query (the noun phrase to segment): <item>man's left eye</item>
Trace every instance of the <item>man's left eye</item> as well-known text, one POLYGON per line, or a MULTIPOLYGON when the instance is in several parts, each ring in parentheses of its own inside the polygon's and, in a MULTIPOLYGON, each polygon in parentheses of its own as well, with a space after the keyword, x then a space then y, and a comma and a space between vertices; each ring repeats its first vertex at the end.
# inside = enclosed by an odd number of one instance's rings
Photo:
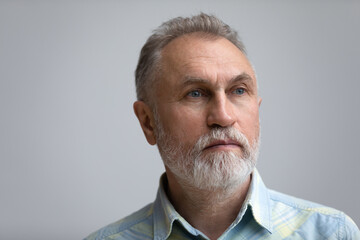
POLYGON ((245 89, 242 88, 238 88, 233 91, 233 92, 238 95, 241 95, 245 93, 245 89))

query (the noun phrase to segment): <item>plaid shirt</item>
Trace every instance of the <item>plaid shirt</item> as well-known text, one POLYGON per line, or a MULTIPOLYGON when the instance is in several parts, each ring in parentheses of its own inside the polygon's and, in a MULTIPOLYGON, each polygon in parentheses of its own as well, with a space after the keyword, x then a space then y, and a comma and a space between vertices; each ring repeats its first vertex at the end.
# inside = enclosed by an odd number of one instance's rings
MULTIPOLYGON (((318 240, 323 239, 360 239, 360 231, 352 220, 342 212, 314 203, 289 196, 266 188, 257 170, 252 173, 252 179, 248 194, 241 210, 235 220, 222 235, 219 239, 305 239, 307 240, 314 239, 318 240)), ((163 188, 163 183, 165 176, 164 174, 160 181, 160 185, 155 202, 148 205, 129 216, 105 227, 87 237, 85 240, 118 240, 122 239, 131 240, 138 240, 153 239, 157 240, 172 239, 209 239, 202 233, 193 227, 182 217, 178 214, 168 199, 163 188)))

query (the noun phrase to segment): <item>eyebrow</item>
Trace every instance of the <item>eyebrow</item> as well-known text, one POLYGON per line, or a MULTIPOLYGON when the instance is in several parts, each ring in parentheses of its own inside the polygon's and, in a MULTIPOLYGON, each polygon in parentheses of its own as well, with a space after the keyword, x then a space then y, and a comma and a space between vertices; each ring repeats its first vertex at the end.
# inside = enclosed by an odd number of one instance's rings
POLYGON ((245 73, 243 73, 234 77, 230 80, 230 83, 239 82, 244 82, 248 84, 253 84, 254 82, 252 78, 249 74, 245 73))
MULTIPOLYGON (((229 84, 232 84, 236 82, 243 82, 249 84, 253 84, 253 80, 249 74, 245 73, 240 73, 242 74, 237 75, 230 79, 229 84)), ((184 86, 186 86, 194 84, 204 83, 208 83, 211 82, 207 79, 200 78, 191 76, 185 76, 184 80, 182 84, 184 86)))

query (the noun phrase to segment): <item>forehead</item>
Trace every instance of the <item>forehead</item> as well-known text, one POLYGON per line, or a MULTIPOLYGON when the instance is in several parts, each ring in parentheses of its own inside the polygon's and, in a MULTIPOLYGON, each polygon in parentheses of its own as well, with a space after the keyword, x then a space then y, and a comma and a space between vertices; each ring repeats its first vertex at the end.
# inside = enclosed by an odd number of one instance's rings
POLYGON ((184 35, 175 39, 165 46, 162 52, 161 59, 162 78, 168 79, 173 77, 182 78, 192 77, 209 79, 210 80, 227 80, 231 79, 235 76, 245 73, 255 80, 255 75, 250 63, 244 54, 232 43, 226 39, 221 37, 206 36, 195 33, 184 35))

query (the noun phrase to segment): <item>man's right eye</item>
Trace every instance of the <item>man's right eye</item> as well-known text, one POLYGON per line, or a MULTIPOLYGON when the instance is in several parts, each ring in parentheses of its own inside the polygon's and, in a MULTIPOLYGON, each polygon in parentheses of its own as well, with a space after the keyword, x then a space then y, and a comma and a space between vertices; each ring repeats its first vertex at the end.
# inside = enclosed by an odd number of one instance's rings
POLYGON ((201 90, 194 90, 190 92, 186 95, 193 98, 198 98, 204 95, 199 91, 201 90))

